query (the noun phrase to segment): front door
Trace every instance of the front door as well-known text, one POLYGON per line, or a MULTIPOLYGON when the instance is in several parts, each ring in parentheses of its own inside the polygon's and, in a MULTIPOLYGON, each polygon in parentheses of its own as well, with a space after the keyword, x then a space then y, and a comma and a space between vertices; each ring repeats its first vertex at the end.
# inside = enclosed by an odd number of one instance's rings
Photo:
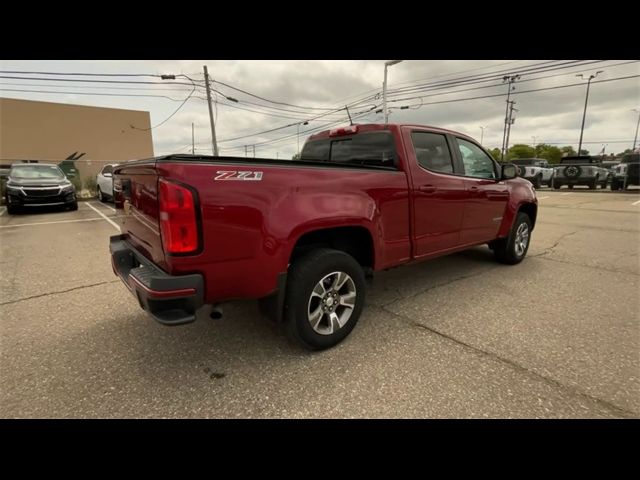
POLYGON ((473 244, 487 242, 496 238, 506 207, 509 195, 508 188, 505 182, 499 180, 499 168, 495 161, 479 146, 468 140, 456 137, 457 153, 462 162, 464 169, 464 181, 468 196, 464 211, 461 238, 462 244, 473 244))

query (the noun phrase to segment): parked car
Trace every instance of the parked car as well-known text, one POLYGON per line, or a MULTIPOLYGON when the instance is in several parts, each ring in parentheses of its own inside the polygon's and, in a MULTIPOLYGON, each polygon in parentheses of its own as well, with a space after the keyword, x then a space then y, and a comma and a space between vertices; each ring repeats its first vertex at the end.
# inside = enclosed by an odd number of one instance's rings
POLYGON ((23 207, 58 206, 63 206, 72 210, 77 210, 78 206, 75 189, 73 185, 67 178, 62 170, 56 165, 40 163, 20 163, 12 165, 7 180, 5 198, 8 214, 13 214, 23 207))
POLYGON ((567 185, 571 189, 576 185, 584 185, 589 187, 589 189, 596 189, 599 184, 602 188, 606 188, 609 175, 608 170, 601 167, 598 160, 589 156, 568 156, 561 158, 559 167, 555 165, 553 185, 554 189, 560 189, 563 185, 567 185))
POLYGON ((328 349, 343 340, 356 325, 365 303, 365 277, 381 270, 426 260, 488 243, 498 261, 509 264, 521 263, 527 252, 537 216, 537 195, 531 183, 516 176, 516 166, 509 164, 499 165, 483 147, 470 137, 452 131, 419 125, 373 124, 339 128, 315 134, 306 141, 299 160, 172 155, 124 164, 114 168, 115 203, 123 234, 110 237, 112 268, 152 318, 168 326, 193 322, 200 306, 241 298, 260 299, 260 306, 275 320, 284 322, 289 336, 307 349, 328 349))
POLYGON ((613 170, 613 175, 611 181, 611 190, 616 190, 625 189, 630 185, 640 185, 640 153, 630 153, 623 156, 620 162, 613 170))
POLYGON ((99 201, 104 202, 108 200, 113 200, 113 168, 118 164, 109 164, 104 166, 102 170, 97 174, 96 180, 97 190, 97 194, 99 201))
POLYGON ((518 176, 526 179, 532 182, 535 188, 540 188, 542 184, 546 184, 551 188, 553 178, 554 170, 545 159, 530 158, 513 160, 512 163, 518 166, 518 176))

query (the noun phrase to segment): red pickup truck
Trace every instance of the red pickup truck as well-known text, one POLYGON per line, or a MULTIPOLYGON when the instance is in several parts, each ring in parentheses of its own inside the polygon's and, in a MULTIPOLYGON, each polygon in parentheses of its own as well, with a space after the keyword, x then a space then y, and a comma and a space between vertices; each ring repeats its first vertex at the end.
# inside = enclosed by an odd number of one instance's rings
POLYGON ((199 307, 234 299, 255 298, 272 318, 285 323, 287 333, 304 347, 317 350, 332 347, 346 337, 355 326, 365 301, 365 277, 376 271, 433 258, 486 243, 501 263, 518 264, 526 255, 537 214, 537 198, 531 183, 517 177, 514 164, 499 165, 474 139, 452 131, 426 126, 402 124, 351 125, 316 134, 307 139, 299 160, 172 155, 122 164, 114 168, 115 205, 121 217, 121 234, 109 239, 113 269, 150 315, 162 324, 173 325, 194 321, 199 307))

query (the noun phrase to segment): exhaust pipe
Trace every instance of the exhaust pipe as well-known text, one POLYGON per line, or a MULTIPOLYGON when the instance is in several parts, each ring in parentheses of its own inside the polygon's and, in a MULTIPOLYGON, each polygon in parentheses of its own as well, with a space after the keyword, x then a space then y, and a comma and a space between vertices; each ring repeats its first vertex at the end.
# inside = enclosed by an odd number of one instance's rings
POLYGON ((222 308, 216 305, 213 305, 210 314, 210 318, 214 320, 218 320, 222 318, 223 316, 223 312, 222 308))

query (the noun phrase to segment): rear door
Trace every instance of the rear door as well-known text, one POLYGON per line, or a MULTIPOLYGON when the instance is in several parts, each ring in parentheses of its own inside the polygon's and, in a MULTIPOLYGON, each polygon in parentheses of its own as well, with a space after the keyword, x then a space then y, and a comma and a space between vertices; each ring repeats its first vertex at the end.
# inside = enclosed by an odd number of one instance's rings
POLYGON ((464 184, 468 195, 464 210, 461 240, 461 244, 472 244, 486 242, 496 238, 505 211, 509 196, 508 188, 505 182, 500 180, 498 165, 480 146, 466 139, 459 137, 454 137, 455 151, 464 169, 464 184))
POLYGON ((467 193, 463 177, 458 176, 455 160, 452 150, 451 137, 445 134, 411 127, 403 127, 403 133, 406 149, 409 153, 407 165, 412 182, 412 194, 411 198, 413 214, 412 223, 414 250, 414 257, 418 258, 456 247, 460 244, 460 236, 467 193))

